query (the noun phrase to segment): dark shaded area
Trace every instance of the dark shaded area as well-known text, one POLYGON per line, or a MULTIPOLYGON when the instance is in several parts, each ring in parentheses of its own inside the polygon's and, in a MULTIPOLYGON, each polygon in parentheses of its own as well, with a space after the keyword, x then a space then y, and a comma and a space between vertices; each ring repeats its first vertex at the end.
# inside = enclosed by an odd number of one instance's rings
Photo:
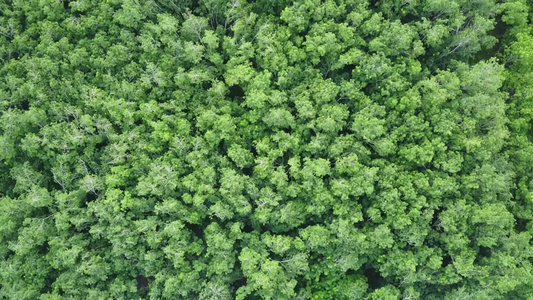
MULTIPOLYGON (((45 282, 44 286, 40 291, 41 294, 45 294, 49 293, 53 291, 52 286, 52 284, 56 281, 58 276, 59 276, 59 272, 57 270, 53 269, 51 269, 47 274, 44 281, 45 282)), ((0 284, 0 292, 2 288, 2 287, 0 284)))
POLYGON ((247 283, 247 278, 245 277, 242 278, 234 282, 233 285, 234 288, 237 289, 241 287, 246 285, 247 283))
POLYGON ((368 279, 369 289, 373 290, 378 289, 384 286, 386 283, 385 279, 381 276, 378 270, 373 267, 365 266, 363 272, 364 276, 368 279))
POLYGON ((189 7, 192 10, 197 10, 195 9, 199 8, 199 0, 191 0, 193 1, 189 0, 187 1, 180 0, 180 2, 184 2, 184 6, 188 4, 185 3, 190 2, 189 7))
POLYGON ((208 81, 206 82, 202 82, 202 89, 204 90, 208 90, 212 87, 212 83, 208 81))
POLYGON ((521 232, 527 231, 527 227, 529 220, 515 217, 516 223, 515 221, 514 229, 518 232, 520 233, 521 232))
POLYGON ((491 256, 492 250, 491 252, 491 248, 482 246, 480 246, 478 252, 478 254, 475 261, 479 263, 483 258, 487 258, 491 256))
POLYGON ((28 99, 24 99, 21 103, 20 106, 21 104, 21 109, 26 111, 29 110, 29 101, 28 99))
POLYGON ((16 183, 16 181, 12 179, 9 175, 10 175, 8 171, 5 170, 8 168, 0 168, 0 197, 7 196, 12 197, 14 196, 13 189, 16 183))
POLYGON ((221 140, 218 145, 217 148, 219 155, 224 156, 228 155, 227 154, 227 148, 226 144, 224 140, 221 140))
POLYGON ((404 24, 405 24, 413 22, 419 19, 419 17, 414 15, 410 13, 409 13, 405 15, 400 19, 403 25, 404 24))
POLYGON ((442 207, 437 208, 439 209, 434 210, 431 222, 431 226, 433 227, 433 230, 440 231, 442 231, 442 229, 439 225, 439 218, 440 214, 444 211, 444 208, 442 207))
POLYGON ((290 128, 284 128, 280 129, 285 133, 290 134, 292 133, 292 128, 288 127, 290 128))
POLYGON ((346 65, 341 69, 339 73, 342 74, 349 74, 351 75, 353 70, 354 70, 356 66, 352 64, 348 64, 346 65))
POLYGON ((478 52, 474 58, 472 59, 471 63, 476 63, 483 60, 487 60, 493 57, 497 56, 498 53, 502 53, 503 43, 505 39, 506 34, 508 27, 502 20, 500 14, 496 18, 496 24, 493 30, 489 31, 489 35, 494 37, 498 40, 495 45, 491 48, 484 49, 478 52))
POLYGON ((287 0, 257 0, 255 5, 252 8, 253 11, 258 14, 271 14, 276 16, 280 15, 284 8, 291 5, 291 1, 287 0))
POLYGON ((527 137, 529 141, 533 143, 533 121, 532 119, 529 123, 529 129, 527 131, 527 137))
POLYGON ((187 229, 188 229, 196 236, 200 239, 203 239, 204 237, 204 228, 207 227, 201 224, 194 224, 185 222, 184 224, 187 229))
POLYGON ((251 147, 250 150, 255 160, 256 157, 257 159, 258 153, 255 145, 251 147))
POLYGON ((41 255, 45 255, 47 254, 49 250, 49 246, 48 241, 45 241, 43 244, 38 247, 38 253, 41 255))
POLYGON ((22 13, 20 19, 21 28, 21 32, 24 32, 26 29, 26 21, 27 19, 26 14, 22 13))
POLYGON ((446 267, 446 266, 450 265, 450 264, 452 261, 452 259, 450 255, 446 255, 443 257, 442 266, 442 267, 446 267))
POLYGON ((245 222, 244 225, 243 229, 241 230, 245 233, 250 233, 254 231, 254 229, 252 225, 251 226, 250 222, 245 222))
POLYGON ((83 206, 86 206, 86 204, 94 201, 98 198, 98 195, 93 193, 87 193, 85 199, 85 201, 83 201, 83 206))
POLYGON ((107 146, 109 144, 109 140, 107 137, 105 138, 100 142, 95 145, 95 148, 98 150, 100 150, 107 146))
POLYGON ((63 6, 66 11, 70 11, 70 9, 69 5, 70 1, 68 0, 64 0, 62 1, 63 5, 63 6))
POLYGON ((230 93, 230 97, 233 98, 240 98, 244 97, 245 94, 243 89, 242 87, 238 85, 234 85, 234 86, 229 87, 230 93))
POLYGON ((147 294, 149 287, 150 282, 151 282, 156 279, 155 278, 154 276, 146 277, 142 275, 138 274, 136 278, 137 283, 137 287, 140 292, 144 292, 143 295, 143 296, 147 296, 147 294))
POLYGON ((253 167, 244 167, 246 168, 242 168, 242 173, 247 176, 252 177, 253 175, 253 167))

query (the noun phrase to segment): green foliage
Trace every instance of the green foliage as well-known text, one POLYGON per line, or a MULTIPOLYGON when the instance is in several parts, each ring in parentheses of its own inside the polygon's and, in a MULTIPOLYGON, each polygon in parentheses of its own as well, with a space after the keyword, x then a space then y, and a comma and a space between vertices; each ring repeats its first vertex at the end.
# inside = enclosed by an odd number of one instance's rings
POLYGON ((529 299, 533 297, 533 70, 532 1, 457 0, 399 1, 326 0, 268 1, 218 0, 102 1, 8 0, 0 3, 0 299, 529 299))

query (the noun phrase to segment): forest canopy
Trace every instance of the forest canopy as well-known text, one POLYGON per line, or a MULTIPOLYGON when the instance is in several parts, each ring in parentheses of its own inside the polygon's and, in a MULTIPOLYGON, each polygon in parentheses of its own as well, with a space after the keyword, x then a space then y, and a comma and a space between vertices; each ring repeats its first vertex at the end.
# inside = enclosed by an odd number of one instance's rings
POLYGON ((218 299, 409 299, 476 300, 533 299, 533 2, 529 0, 133 0, 1 0, 0 5, 0 299, 218 299))

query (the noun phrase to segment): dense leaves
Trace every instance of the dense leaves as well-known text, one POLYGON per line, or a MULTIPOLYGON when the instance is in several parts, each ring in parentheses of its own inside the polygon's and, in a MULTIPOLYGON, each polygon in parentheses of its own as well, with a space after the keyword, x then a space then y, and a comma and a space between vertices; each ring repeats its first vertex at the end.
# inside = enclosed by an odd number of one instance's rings
POLYGON ((531 21, 533 2, 524 0, 431 0, 417 1, 309 0, 287 1, 203 0, 197 1, 75 0, 4 0, 0 6, 0 299, 529 299, 533 297, 533 41, 531 21))

